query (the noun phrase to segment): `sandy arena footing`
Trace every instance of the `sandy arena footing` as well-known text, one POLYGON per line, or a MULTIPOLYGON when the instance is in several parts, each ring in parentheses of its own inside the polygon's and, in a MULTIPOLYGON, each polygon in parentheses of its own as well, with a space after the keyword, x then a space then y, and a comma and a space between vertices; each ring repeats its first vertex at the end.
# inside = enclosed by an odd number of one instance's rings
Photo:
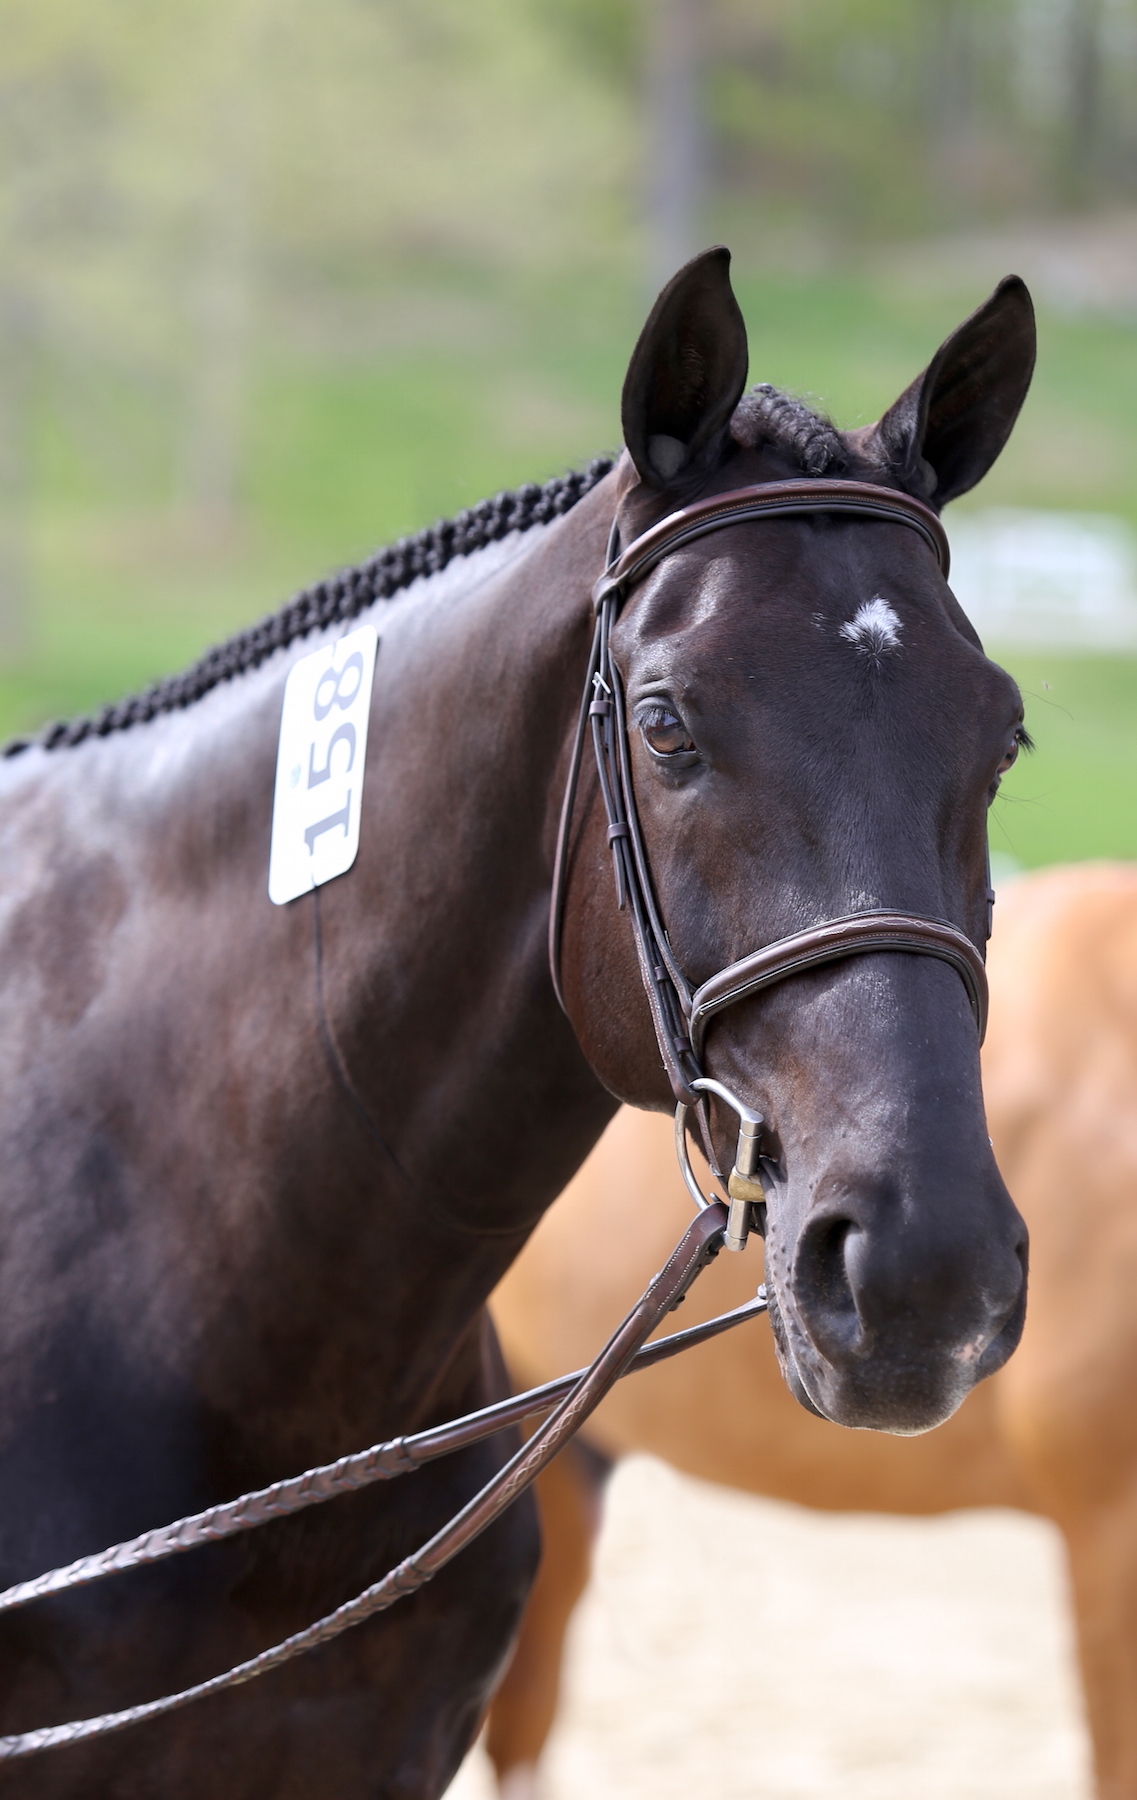
MULTIPOLYGON (((924 1520, 815 1513, 739 1495, 691 1480, 646 1457, 625 1461, 613 1479, 593 1585, 575 1620, 561 1718, 542 1772, 541 1800, 834 1800, 1047 1800, 1090 1800, 1089 1754, 1076 1676, 1060 1540, 1051 1526, 1019 1514, 991 1510, 924 1520)), ((451 1800, 489 1800, 495 1790, 481 1749, 470 1756, 450 1791, 451 1800)))

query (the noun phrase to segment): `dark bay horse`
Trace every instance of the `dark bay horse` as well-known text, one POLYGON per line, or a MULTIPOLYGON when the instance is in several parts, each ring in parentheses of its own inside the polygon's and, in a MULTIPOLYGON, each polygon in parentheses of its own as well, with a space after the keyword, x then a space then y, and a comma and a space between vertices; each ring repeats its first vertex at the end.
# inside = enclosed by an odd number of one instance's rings
MULTIPOLYGON (((1031 378, 1034 322, 1022 282, 1005 281, 876 426, 846 435, 768 387, 744 395, 747 339, 720 250, 679 273, 653 310, 627 372, 622 461, 493 503, 336 579, 153 692, 19 747, 1 767, 0 1580, 13 1581, 275 1478, 469 1408, 502 1384, 484 1299, 622 1100, 657 1109, 672 1105, 626 918, 620 917, 595 777, 583 777, 567 866, 560 1011, 545 958, 554 846, 592 624, 590 598, 616 518, 623 542, 690 502, 747 485, 830 475, 941 505, 977 482, 1005 443, 1031 378), (265 884, 283 689, 296 659, 367 622, 379 631, 358 858, 348 874, 272 906, 265 884)), ((694 982, 777 937, 846 913, 891 906, 941 919, 984 942, 986 806, 1022 735, 1015 685, 985 659, 921 535, 903 523, 814 511, 728 527, 668 557, 631 594, 611 640, 629 704, 628 751, 658 902, 674 954, 694 982)), ((767 1258, 784 1372, 801 1400, 839 1423, 908 1433, 935 1425, 1012 1352, 1023 1319, 1025 1232, 993 1165, 980 1100, 977 1035, 963 981, 940 960, 890 951, 837 962, 736 1007, 713 1025, 706 1064, 767 1119, 767 1258)), ((537 1557, 533 1510, 520 1505, 419 1595, 288 1668, 174 1717, 0 1770, 0 1794, 72 1800, 430 1800, 456 1769, 507 1652, 537 1557)), ((505 1457, 496 1444, 223 1545, 4 1617, 2 1731, 113 1710, 215 1674, 352 1597, 431 1533, 505 1457)), ((720 1156, 734 1140, 715 1113, 720 1156)))

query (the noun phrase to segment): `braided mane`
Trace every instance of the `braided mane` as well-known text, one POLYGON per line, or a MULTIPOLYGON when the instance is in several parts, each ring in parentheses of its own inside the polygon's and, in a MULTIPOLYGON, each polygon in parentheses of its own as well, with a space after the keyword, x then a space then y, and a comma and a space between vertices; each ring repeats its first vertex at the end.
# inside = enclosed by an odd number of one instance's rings
MULTIPOLYGON (((220 684, 259 666, 277 651, 318 630, 350 620, 376 601, 392 597, 419 578, 439 573, 452 562, 507 536, 550 522, 570 511, 614 466, 614 458, 600 456, 583 468, 539 485, 532 483, 500 494, 383 549, 363 563, 339 572, 303 591, 275 613, 210 650, 183 672, 161 679, 138 693, 66 722, 51 723, 35 736, 10 739, 0 754, 9 758, 36 744, 49 750, 71 747, 91 737, 105 737, 170 712, 185 709, 220 684)), ((742 397, 731 422, 734 441, 751 447, 760 440, 769 441, 812 476, 844 467, 848 456, 838 431, 801 401, 763 383, 742 397)))
POLYGON ((840 434, 830 421, 815 412, 802 399, 787 394, 768 383, 761 383, 749 390, 738 403, 731 421, 731 435, 742 447, 753 448, 763 441, 769 442, 811 477, 842 472, 848 465, 848 452, 840 434))
POLYGON ((303 591, 274 614, 210 650, 186 670, 152 684, 142 692, 101 708, 96 714, 46 726, 37 736, 11 739, 0 754, 9 758, 36 744, 50 750, 74 746, 93 736, 104 737, 193 704, 216 686, 260 665, 276 652, 311 633, 354 618, 374 602, 391 597, 418 578, 438 573, 453 561, 508 536, 550 522, 570 511, 614 466, 614 459, 601 457, 581 469, 539 485, 532 483, 496 496, 382 550, 360 565, 341 571, 303 591))

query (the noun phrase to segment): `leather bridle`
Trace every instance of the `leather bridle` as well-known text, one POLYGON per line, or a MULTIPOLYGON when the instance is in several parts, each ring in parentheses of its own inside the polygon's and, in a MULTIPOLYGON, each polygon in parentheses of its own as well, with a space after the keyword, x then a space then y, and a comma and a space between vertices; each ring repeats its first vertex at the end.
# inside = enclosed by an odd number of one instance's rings
POLYGON ((571 834, 585 738, 589 728, 613 856, 618 906, 629 913, 643 983, 661 1056, 677 1103, 677 1146, 685 1180, 700 1207, 708 1203, 694 1176, 686 1150, 686 1115, 710 1091, 730 1105, 740 1119, 738 1155, 728 1183, 732 1204, 727 1247, 742 1248, 749 1222, 749 1206, 765 1197, 757 1176, 762 1120, 721 1084, 707 1079, 702 1060, 707 1027, 719 1012, 792 976, 858 954, 898 951, 931 956, 949 964, 962 977, 982 1042, 988 1009, 984 957, 966 934, 947 921, 898 910, 865 911, 839 917, 775 941, 728 965, 693 990, 676 960, 660 911, 645 849, 632 778, 623 682, 611 650, 612 632, 629 592, 669 555, 713 531, 752 520, 823 513, 848 515, 902 525, 919 533, 946 576, 951 562, 947 537, 939 518, 927 505, 904 493, 868 483, 834 479, 800 479, 744 487, 697 502, 660 520, 618 553, 618 529, 612 526, 607 566, 592 591, 596 622, 561 813, 554 867, 550 931, 550 963, 554 986, 562 1006, 561 945, 571 834))

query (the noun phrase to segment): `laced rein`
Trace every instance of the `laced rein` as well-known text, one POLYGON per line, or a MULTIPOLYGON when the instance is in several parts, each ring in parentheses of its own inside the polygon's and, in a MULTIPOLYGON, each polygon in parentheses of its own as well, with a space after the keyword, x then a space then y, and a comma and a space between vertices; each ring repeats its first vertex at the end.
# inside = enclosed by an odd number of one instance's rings
POLYGON ((216 1676, 181 1691, 116 1712, 0 1738, 0 1761, 17 1759, 107 1735, 233 1689, 320 1646, 421 1588, 504 1512, 569 1441, 617 1381, 763 1313, 768 1308, 764 1288, 751 1302, 646 1346, 647 1337, 684 1298, 697 1276, 720 1249, 728 1213, 720 1202, 696 1215, 668 1260, 588 1368, 412 1437, 401 1437, 189 1517, 0 1592, 0 1613, 216 1541, 369 1485, 412 1471, 429 1461, 478 1442, 541 1411, 550 1415, 502 1469, 433 1537, 356 1598, 274 1646, 216 1676))

